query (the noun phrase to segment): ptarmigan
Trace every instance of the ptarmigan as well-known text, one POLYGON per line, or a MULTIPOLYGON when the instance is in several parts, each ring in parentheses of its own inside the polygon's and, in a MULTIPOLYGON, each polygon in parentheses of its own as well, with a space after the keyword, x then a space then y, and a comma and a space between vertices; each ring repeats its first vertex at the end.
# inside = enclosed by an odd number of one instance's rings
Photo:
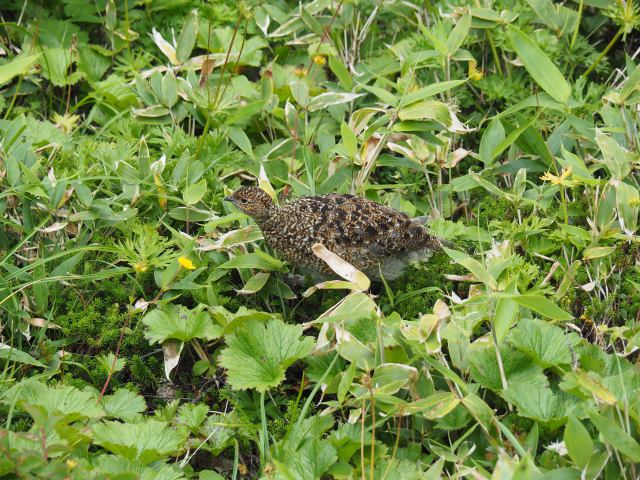
POLYGON ((225 199, 253 218, 261 230, 265 239, 277 254, 294 265, 334 276, 332 269, 312 252, 312 246, 319 242, 331 251, 371 277, 377 278, 381 269, 384 278, 391 279, 400 275, 407 263, 426 258, 431 251, 442 249, 440 240, 430 234, 419 222, 396 210, 361 197, 347 194, 331 194, 300 197, 278 207, 266 192, 257 187, 243 187, 225 199))

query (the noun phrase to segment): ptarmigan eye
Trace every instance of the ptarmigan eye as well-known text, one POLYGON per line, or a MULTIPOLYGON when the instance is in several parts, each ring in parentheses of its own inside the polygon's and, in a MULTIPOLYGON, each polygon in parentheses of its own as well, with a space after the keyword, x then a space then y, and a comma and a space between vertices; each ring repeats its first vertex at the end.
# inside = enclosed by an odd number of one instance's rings
POLYGON ((242 200, 241 198, 241 203, 245 204, 249 201, 245 198, 243 198, 242 200))

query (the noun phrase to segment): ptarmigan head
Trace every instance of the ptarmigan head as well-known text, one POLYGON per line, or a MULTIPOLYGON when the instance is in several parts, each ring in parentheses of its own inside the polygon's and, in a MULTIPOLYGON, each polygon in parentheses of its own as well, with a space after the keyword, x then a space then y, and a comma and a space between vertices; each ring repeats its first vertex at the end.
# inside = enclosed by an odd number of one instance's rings
POLYGON ((242 187, 232 194, 224 198, 225 201, 230 201, 244 213, 257 220, 265 219, 269 217, 275 208, 275 204, 269 195, 259 187, 252 186, 250 187, 242 187))

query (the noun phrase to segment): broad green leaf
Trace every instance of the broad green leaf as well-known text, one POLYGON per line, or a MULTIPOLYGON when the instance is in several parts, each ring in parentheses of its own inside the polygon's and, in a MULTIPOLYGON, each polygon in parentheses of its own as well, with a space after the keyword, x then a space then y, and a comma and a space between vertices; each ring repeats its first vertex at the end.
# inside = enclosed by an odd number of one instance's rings
POLYGON ((385 363, 376 367, 372 378, 373 388, 377 390, 381 390, 390 395, 394 394, 399 390, 407 385, 411 381, 417 380, 418 376, 418 370, 414 367, 408 365, 392 363, 385 363))
POLYGON ((493 162, 502 152, 511 146, 525 130, 527 130, 535 121, 537 117, 532 117, 529 121, 511 131, 507 136, 494 147, 490 154, 490 159, 489 164, 493 162))
POLYGON ((250 157, 254 158, 251 142, 245 132, 238 127, 229 127, 228 132, 229 137, 233 142, 237 146, 245 153, 250 157))
POLYGON ((448 55, 454 55, 461 46, 469 33, 471 22, 471 14, 468 12, 459 18, 455 26, 447 38, 448 55))
POLYGON ((493 422, 494 416, 494 412, 487 403, 475 394, 469 394, 461 400, 461 402, 478 423, 488 432, 492 431, 494 427, 493 422))
POLYGON ((194 205, 202 200, 207 191, 207 183, 205 179, 203 179, 198 182, 193 184, 188 185, 183 192, 183 199, 187 205, 194 205))
POLYGON ((43 368, 46 368, 46 365, 40 362, 27 353, 20 350, 14 348, 9 345, 0 342, 0 359, 6 360, 10 360, 12 362, 22 363, 22 364, 35 366, 43 368))
POLYGON ((397 106, 399 103, 399 98, 394 95, 386 90, 377 87, 364 85, 359 85, 364 89, 372 93, 386 104, 390 106, 397 106))
POLYGON ((510 386, 501 394, 505 399, 517 406, 519 415, 529 418, 548 424, 559 425, 576 400, 563 392, 555 392, 548 385, 541 383, 528 384, 525 382, 520 382, 510 386))
POLYGON ((507 298, 511 299, 520 305, 551 319, 559 321, 565 321, 572 320, 573 316, 559 307, 553 302, 542 295, 530 294, 525 294, 509 295, 505 294, 500 298, 507 298))
POLYGON ((342 141, 345 149, 350 158, 355 159, 358 151, 357 139, 350 127, 346 123, 342 122, 341 127, 341 131, 342 141))
POLYGON ((640 202, 640 196, 637 188, 624 181, 616 182, 616 206, 621 227, 626 234, 630 236, 635 235, 638 225, 638 217, 640 202))
POLYGON ((102 405, 108 416, 121 419, 127 421, 132 421, 145 411, 147 407, 146 403, 142 397, 124 388, 120 388, 111 395, 107 395, 102 398, 102 405))
POLYGON ((291 83, 290 87, 292 94, 298 105, 304 108, 308 107, 309 101, 309 88, 307 84, 303 81, 298 80, 291 83))
POLYGON ((335 74, 344 90, 348 91, 352 90, 353 86, 353 81, 349 72, 347 68, 339 57, 330 54, 328 62, 331 71, 335 74))
POLYGON ((50 416, 60 415, 65 417, 69 420, 74 420, 82 418, 98 418, 103 417, 105 413, 101 406, 96 403, 97 398, 95 393, 88 391, 81 391, 71 386, 52 386, 36 381, 30 381, 17 384, 5 395, 5 402, 9 399, 15 399, 19 408, 24 409, 25 406, 34 406, 42 409, 50 416))
POLYGON ((570 415, 564 431, 563 439, 569 455, 576 465, 583 469, 587 465, 592 455, 594 448, 593 442, 588 431, 581 422, 574 417, 570 415))
POLYGON ((587 372, 579 368, 565 373, 559 386, 564 390, 578 396, 582 395, 586 399, 595 398, 601 403, 609 405, 615 405, 617 401, 616 396, 602 384, 600 377, 595 372, 587 372))
POLYGON ((602 153, 603 157, 602 161, 610 172, 612 179, 619 181, 623 180, 628 176, 631 169, 631 155, 629 151, 618 144, 614 138, 603 133, 601 130, 597 129, 595 139, 602 153))
POLYGON ((446 127, 451 126, 451 115, 449 109, 444 103, 434 100, 423 100, 400 108, 398 115, 399 118, 404 121, 409 120, 434 120, 442 124, 446 127))
POLYGON ((443 417, 455 408, 460 403, 460 399, 451 392, 440 392, 432 394, 428 397, 415 401, 407 405, 404 410, 404 414, 414 414, 419 413, 431 420, 443 417))
POLYGON ((194 9, 189 14, 184 21, 183 26, 177 40, 176 51, 177 60, 182 64, 188 60, 195 45, 198 29, 198 11, 194 9))
POLYGON ((479 151, 480 159, 485 165, 489 166, 493 161, 495 157, 493 155, 499 145, 504 141, 506 136, 504 128, 499 118, 493 118, 489 123, 483 134, 480 142, 479 151))
POLYGON ((445 247, 444 250, 451 259, 466 268, 482 282, 487 286, 493 290, 497 290, 497 285, 496 281, 482 264, 466 254, 461 252, 449 249, 445 247))
POLYGON ((6 83, 16 76, 24 73, 39 60, 41 53, 27 56, 20 56, 13 58, 10 62, 0 66, 0 86, 6 83))
POLYGON ((184 439, 182 435, 167 426, 166 422, 148 419, 144 422, 135 424, 110 421, 95 424, 92 428, 94 435, 94 442, 117 455, 122 456, 130 460, 136 460, 143 464, 147 464, 167 457, 178 452, 184 446, 184 439))
POLYGON ((217 268, 226 269, 257 269, 273 271, 281 271, 284 267, 284 263, 265 253, 260 251, 255 251, 254 253, 239 255, 222 264, 217 268))
POLYGON ((428 98, 452 89, 465 83, 466 83, 466 80, 451 80, 449 81, 437 82, 426 86, 412 92, 404 96, 399 106, 403 107, 428 98))
POLYGON ((310 354, 314 344, 312 337, 302 337, 302 326, 285 324, 281 319, 269 320, 266 325, 254 321, 246 323, 225 337, 227 347, 220 352, 219 361, 220 366, 227 369, 227 379, 232 388, 240 390, 252 388, 260 392, 264 392, 279 385, 285 379, 285 371, 292 363, 310 354))
MULTIPOLYGON (((497 392, 502 391, 502 384, 500 372, 495 350, 493 346, 487 346, 483 348, 478 348, 473 345, 467 352, 468 360, 470 367, 469 371, 474 381, 485 387, 497 392)), ((509 385, 513 385, 517 383, 531 384, 536 383, 545 383, 546 379, 541 366, 531 362, 530 357, 522 352, 515 351, 504 345, 500 350, 505 376, 509 385)))
POLYGON ((630 436, 621 428, 617 425, 616 421, 606 417, 592 410, 588 412, 590 419, 607 443, 626 456, 633 462, 640 463, 640 446, 636 440, 630 436))
POLYGON ((568 344, 569 339, 560 328, 549 324, 540 320, 533 320, 524 318, 519 321, 508 337, 508 341, 516 348, 532 357, 538 363, 544 368, 561 365, 567 365, 571 363, 571 356, 568 344))
POLYGON ((623 87, 620 92, 620 97, 622 102, 626 101, 634 91, 640 89, 640 64, 634 70, 628 77, 625 82, 623 87))
MULTIPOLYGON (((498 343, 502 342, 516 321, 516 316, 519 310, 518 305, 512 298, 502 297, 497 301, 494 313, 493 324, 498 343)), ((516 282, 515 280, 505 288, 505 292, 511 294, 516 294, 516 282)))
POLYGON ((592 259, 605 257, 611 255, 616 249, 616 247, 593 247, 585 249, 582 254, 583 260, 587 260, 592 259))
POLYGON ((270 274, 266 272, 259 272, 251 277, 247 282, 242 289, 236 290, 236 293, 243 295, 249 295, 254 294, 261 290, 265 285, 270 278, 270 274))
POLYGON ((155 309, 145 315, 142 320, 146 327, 145 336, 151 343, 162 343, 167 340, 172 339, 184 342, 197 338, 208 340, 212 340, 218 338, 222 335, 222 329, 219 325, 215 325, 209 313, 200 309, 190 310, 183 306, 170 304, 161 309, 155 309))
POLYGON ((544 52, 529 36, 513 25, 507 25, 509 36, 516 51, 530 75, 540 86, 544 90, 552 97, 559 102, 567 105, 571 92, 571 87, 558 69, 551 61, 544 52))
POLYGON ((349 103, 365 95, 361 94, 338 92, 326 92, 312 98, 307 107, 311 112, 323 109, 330 106, 346 103, 349 103))
POLYGON ((342 377, 339 384, 338 388, 337 397, 339 403, 343 403, 350 388, 351 388, 356 371, 356 363, 351 363, 346 371, 342 373, 342 377))

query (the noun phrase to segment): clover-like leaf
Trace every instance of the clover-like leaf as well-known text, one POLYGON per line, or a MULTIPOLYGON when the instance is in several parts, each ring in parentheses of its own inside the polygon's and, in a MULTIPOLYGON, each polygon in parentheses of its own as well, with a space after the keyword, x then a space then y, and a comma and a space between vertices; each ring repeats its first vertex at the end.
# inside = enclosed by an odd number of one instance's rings
POLYGON ((289 325, 278 319, 270 320, 266 325, 255 322, 249 322, 226 337, 227 346, 220 354, 219 363, 222 367, 227 369, 228 381, 232 388, 240 390, 254 388, 261 393, 280 384, 285 379, 285 371, 292 363, 310 354, 313 349, 313 339, 309 337, 301 338, 302 332, 302 325, 289 325))

